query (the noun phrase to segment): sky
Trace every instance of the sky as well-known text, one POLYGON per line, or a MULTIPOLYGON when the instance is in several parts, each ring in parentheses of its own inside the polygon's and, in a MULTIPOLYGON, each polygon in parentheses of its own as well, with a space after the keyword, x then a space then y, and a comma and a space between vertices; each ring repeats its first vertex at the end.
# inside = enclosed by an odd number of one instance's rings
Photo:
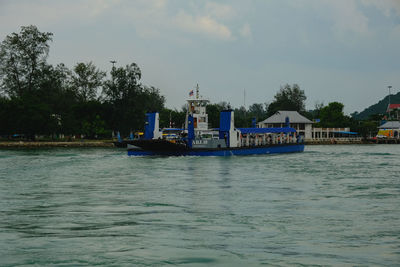
POLYGON ((298 84, 307 97, 306 108, 313 109, 316 103, 328 104, 334 101, 343 102, 345 114, 363 110, 389 94, 388 85, 392 85, 391 94, 400 92, 400 0, 220 0, 57 0, 0 0, 0 41, 13 32, 19 32, 21 26, 36 25, 41 32, 53 32, 53 41, 50 45, 49 64, 65 63, 70 69, 79 62, 92 62, 100 69, 109 72, 112 66, 111 60, 117 61, 116 66, 124 66, 134 62, 142 69, 142 84, 159 88, 162 95, 166 96, 166 107, 179 109, 183 106, 190 90, 199 84, 201 94, 215 104, 222 101, 228 102, 234 107, 256 103, 271 103, 280 86, 298 84))

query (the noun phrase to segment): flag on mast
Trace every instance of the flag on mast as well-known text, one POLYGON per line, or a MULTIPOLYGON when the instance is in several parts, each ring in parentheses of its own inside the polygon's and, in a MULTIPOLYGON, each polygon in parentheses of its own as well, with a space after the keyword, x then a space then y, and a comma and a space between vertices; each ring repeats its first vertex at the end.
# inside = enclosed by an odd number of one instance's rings
POLYGON ((189 96, 192 97, 194 95, 194 91, 192 90, 189 92, 189 96))

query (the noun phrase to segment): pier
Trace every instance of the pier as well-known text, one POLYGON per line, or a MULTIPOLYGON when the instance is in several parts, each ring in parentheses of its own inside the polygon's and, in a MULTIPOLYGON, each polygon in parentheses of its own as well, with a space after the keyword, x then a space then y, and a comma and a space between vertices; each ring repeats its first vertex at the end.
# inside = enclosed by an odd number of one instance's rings
POLYGON ((398 138, 374 138, 376 139, 370 138, 372 139, 368 139, 369 144, 370 143, 383 144, 400 144, 400 139, 398 138))

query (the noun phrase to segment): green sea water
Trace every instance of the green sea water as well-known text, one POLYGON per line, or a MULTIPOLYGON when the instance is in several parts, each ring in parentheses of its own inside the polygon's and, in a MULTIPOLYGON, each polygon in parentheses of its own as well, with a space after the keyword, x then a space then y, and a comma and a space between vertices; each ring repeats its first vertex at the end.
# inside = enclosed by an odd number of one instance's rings
POLYGON ((306 266, 310 265, 337 266, 400 266, 400 145, 335 145, 331 146, 307 146, 304 153, 258 156, 210 157, 128 157, 124 149, 72 149, 0 150, 0 266, 253 266, 306 266))

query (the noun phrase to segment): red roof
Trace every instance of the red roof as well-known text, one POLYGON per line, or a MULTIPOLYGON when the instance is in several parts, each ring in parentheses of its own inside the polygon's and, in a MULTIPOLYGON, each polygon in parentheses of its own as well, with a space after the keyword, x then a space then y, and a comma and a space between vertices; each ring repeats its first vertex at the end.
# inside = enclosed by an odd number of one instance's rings
POLYGON ((391 111, 395 109, 400 109, 400 104, 391 104, 389 105, 388 106, 387 111, 391 111))

